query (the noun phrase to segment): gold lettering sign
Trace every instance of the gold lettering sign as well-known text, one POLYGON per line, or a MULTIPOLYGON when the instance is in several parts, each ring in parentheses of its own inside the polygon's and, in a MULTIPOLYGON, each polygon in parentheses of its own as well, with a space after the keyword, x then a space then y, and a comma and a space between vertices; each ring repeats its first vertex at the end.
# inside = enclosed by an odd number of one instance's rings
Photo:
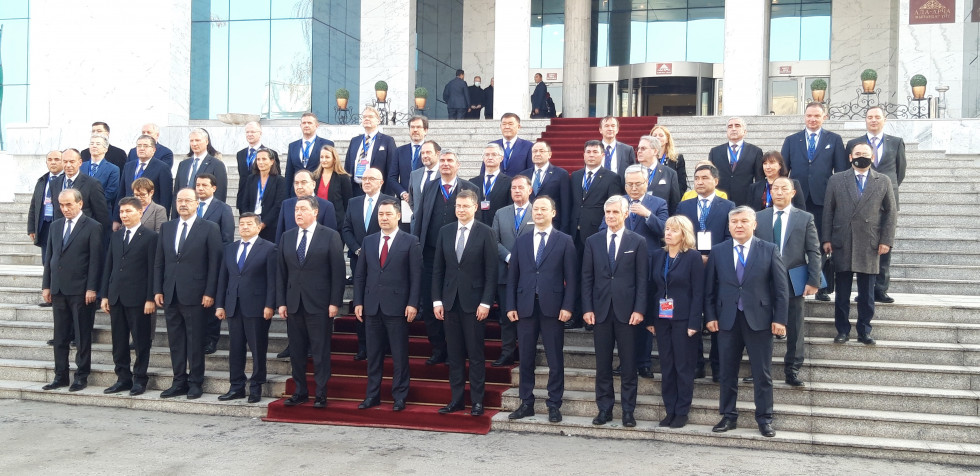
POLYGON ((910 0, 910 14, 909 25, 922 24, 928 24, 951 23, 955 21, 955 6, 956 0, 910 0))

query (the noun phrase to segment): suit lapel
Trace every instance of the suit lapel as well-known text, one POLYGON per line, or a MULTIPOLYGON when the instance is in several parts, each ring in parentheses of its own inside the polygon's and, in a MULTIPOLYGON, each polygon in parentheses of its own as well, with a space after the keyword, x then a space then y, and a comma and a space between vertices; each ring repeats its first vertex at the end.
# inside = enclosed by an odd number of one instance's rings
MULTIPOLYGON (((84 214, 79 214, 74 221, 71 231, 70 235, 68 237, 67 241, 63 242, 62 249, 67 248, 78 234, 79 229, 85 226, 85 221, 84 214)), ((62 231, 62 237, 64 233, 64 225, 62 231)))
POLYGON ((754 267, 757 261, 760 250, 759 251, 760 246, 758 246, 760 242, 758 238, 754 237, 750 240, 749 256, 745 256, 746 262, 743 277, 747 276, 754 267))

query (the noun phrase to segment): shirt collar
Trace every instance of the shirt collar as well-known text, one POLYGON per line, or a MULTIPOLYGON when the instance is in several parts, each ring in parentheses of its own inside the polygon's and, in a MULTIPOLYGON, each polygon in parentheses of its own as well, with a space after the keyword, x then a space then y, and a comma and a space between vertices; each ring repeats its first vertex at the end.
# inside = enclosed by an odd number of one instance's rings
POLYGON ((400 230, 396 227, 391 234, 385 234, 382 230, 381 232, 381 236, 383 241, 383 237, 387 236, 389 239, 393 239, 395 236, 399 231, 400 230))
MULTIPOLYGON (((626 229, 626 227, 624 226, 615 232, 617 236, 618 237, 622 237, 626 229)), ((612 228, 607 228, 607 242, 611 237, 611 236, 614 232, 610 229, 612 228)))
POLYGON ((140 228, 141 224, 139 223, 137 223, 137 225, 131 228, 126 228, 130 233, 131 236, 135 235, 138 229, 140 228))
POLYGON ((732 240, 733 242, 733 249, 736 249, 739 245, 743 246, 743 253, 747 253, 751 243, 752 239, 753 238, 749 238, 744 244, 740 244, 738 241, 733 238, 732 240))
POLYGON ((549 166, 550 166, 550 162, 547 163, 539 167, 535 166, 535 170, 537 171, 538 170, 542 171, 542 175, 546 173, 549 166))
POLYGON ((214 198, 213 194, 211 197, 205 200, 199 200, 199 204, 200 202, 204 202, 206 205, 206 207, 210 207, 211 204, 214 198))
POLYGON ((713 201, 717 193, 713 192, 711 194, 705 197, 697 196, 698 201, 705 200, 705 199, 709 201, 709 205, 713 201))
POLYGON ((788 215, 793 208, 792 204, 788 204, 785 208, 781 209, 780 209, 774 205, 776 204, 773 205, 774 212, 778 212, 781 211, 788 215))
POLYGON ((586 174, 592 171, 593 175, 599 171, 602 167, 600 163, 600 165, 595 167, 596 168, 590 168, 586 166, 585 169, 586 174))
POLYGON ((816 129, 818 130, 812 131, 806 128, 803 130, 808 137, 811 134, 815 134, 819 137, 820 136, 822 132, 822 128, 821 128, 816 129))
POLYGON ((458 232, 460 228, 465 227, 468 229, 466 230, 472 230, 472 226, 474 221, 475 221, 475 217, 474 219, 471 219, 468 223, 458 222, 457 229, 458 232))
POLYGON ((729 147, 730 149, 734 144, 734 146, 738 146, 738 147, 740 151, 744 143, 744 139, 742 140, 737 141, 739 142, 731 143, 733 142, 729 141, 729 147))
POLYGON ((878 138, 879 142, 880 144, 883 138, 884 134, 884 132, 883 131, 877 134, 878 135, 873 134, 869 131, 868 133, 867 131, 867 136, 868 140, 869 140, 874 137, 878 138))
POLYGON ((609 146, 615 148, 617 142, 614 138, 611 142, 607 142, 604 138, 602 141, 603 150, 605 150, 605 147, 609 146))
POLYGON ((546 236, 550 236, 553 230, 553 226, 549 225, 546 229, 542 230, 535 227, 535 235, 539 234, 538 233, 542 232, 546 233, 546 236))
POLYGON ((191 217, 186 220, 181 219, 181 224, 187 223, 188 228, 193 227, 194 224, 196 220, 197 216, 196 214, 192 214, 191 217))
POLYGON ((65 177, 67 180, 71 180, 74 181, 81 175, 80 172, 75 172, 77 173, 73 176, 67 176, 65 173, 65 177))
POLYGON ((311 233, 313 232, 316 227, 317 223, 315 220, 311 225, 305 228, 301 227, 299 227, 300 231, 305 230, 311 233))

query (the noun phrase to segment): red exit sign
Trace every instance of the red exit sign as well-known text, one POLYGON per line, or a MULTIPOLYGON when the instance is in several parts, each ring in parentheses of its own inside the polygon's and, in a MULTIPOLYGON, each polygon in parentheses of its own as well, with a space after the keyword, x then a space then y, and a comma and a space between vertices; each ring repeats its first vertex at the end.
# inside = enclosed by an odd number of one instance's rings
POLYGON ((656 75, 672 75, 672 63, 656 63, 656 75))

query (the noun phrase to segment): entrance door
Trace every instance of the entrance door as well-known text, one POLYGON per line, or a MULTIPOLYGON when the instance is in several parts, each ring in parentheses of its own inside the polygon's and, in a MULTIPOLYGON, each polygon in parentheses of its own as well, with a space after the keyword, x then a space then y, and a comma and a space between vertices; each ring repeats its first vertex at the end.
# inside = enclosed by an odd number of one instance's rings
POLYGON ((793 115, 800 114, 799 109, 800 109, 801 85, 799 79, 795 78, 779 78, 770 80, 770 86, 769 111, 778 115, 793 115))
POLYGON ((697 115, 698 94, 697 77, 676 77, 664 77, 644 78, 640 79, 641 108, 640 115, 647 116, 692 116, 697 115))

